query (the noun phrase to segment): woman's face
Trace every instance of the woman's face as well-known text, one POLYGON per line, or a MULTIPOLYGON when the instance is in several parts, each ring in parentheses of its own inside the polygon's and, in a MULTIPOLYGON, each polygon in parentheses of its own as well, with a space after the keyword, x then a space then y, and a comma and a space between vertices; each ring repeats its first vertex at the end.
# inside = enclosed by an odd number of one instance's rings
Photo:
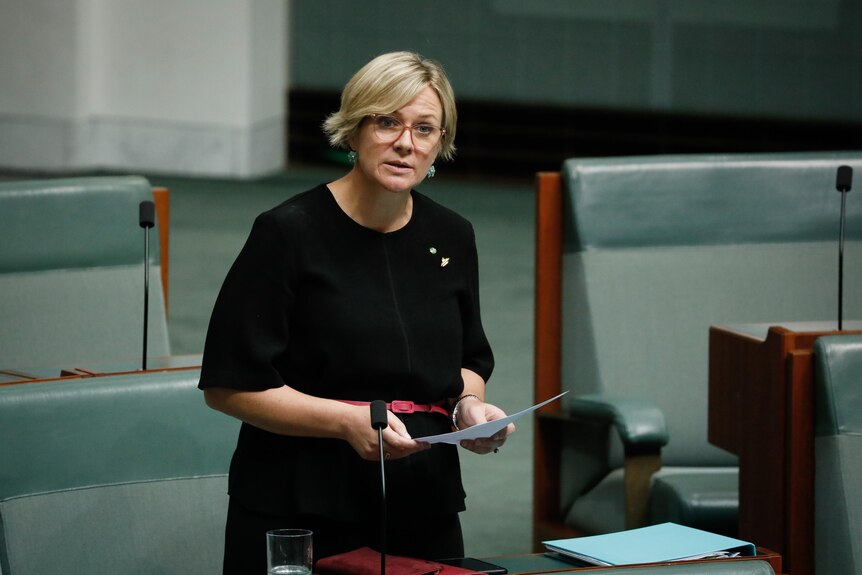
POLYGON ((430 167, 434 162, 440 149, 439 141, 427 150, 422 150, 422 145, 418 146, 413 131, 408 127, 423 124, 440 127, 443 120, 442 104, 435 90, 429 86, 403 107, 389 115, 401 122, 405 127, 394 141, 386 141, 380 137, 374 126, 375 118, 365 118, 351 144, 358 156, 355 168, 362 177, 372 184, 393 192, 408 191, 424 179, 430 167))

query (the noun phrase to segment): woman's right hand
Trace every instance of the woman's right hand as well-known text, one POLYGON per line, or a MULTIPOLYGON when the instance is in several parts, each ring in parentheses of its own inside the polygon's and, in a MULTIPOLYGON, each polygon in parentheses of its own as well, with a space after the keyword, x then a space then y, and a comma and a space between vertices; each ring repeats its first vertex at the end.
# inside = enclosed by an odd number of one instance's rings
MULTIPOLYGON (((215 387, 205 389, 205 398, 209 406, 266 431, 283 435, 341 439, 347 441, 360 457, 367 460, 379 461, 378 432, 371 427, 370 408, 307 395, 288 386, 260 391, 247 391, 215 387)), ((383 430, 384 452, 391 459, 398 459, 429 448, 429 444, 412 440, 403 422, 391 412, 387 411, 388 426, 383 430)))
MULTIPOLYGON (((379 461, 380 457, 378 442, 378 432, 371 427, 370 410, 368 406, 350 406, 354 411, 345 423, 344 432, 344 438, 363 459, 371 461, 379 461)), ((430 448, 429 444, 412 439, 402 421, 390 411, 387 410, 387 427, 382 431, 384 456, 387 459, 399 459, 430 448)))

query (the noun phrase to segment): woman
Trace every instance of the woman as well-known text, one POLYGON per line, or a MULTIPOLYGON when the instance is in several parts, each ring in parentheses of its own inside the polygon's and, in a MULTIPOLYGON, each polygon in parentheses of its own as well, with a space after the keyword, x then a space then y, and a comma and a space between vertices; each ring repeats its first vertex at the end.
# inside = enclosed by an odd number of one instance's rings
MULTIPOLYGON (((307 191, 260 215, 221 289, 209 326, 200 383, 209 406, 244 421, 229 473, 230 504, 226 530, 225 573, 259 573, 265 563, 265 530, 297 526, 314 530, 315 559, 363 546, 379 547, 380 476, 377 431, 371 428, 368 401, 415 402, 419 410, 413 413, 388 413, 388 427, 382 432, 387 462, 388 552, 430 559, 464 555, 458 513, 465 508, 456 446, 424 443, 415 439, 504 417, 504 411, 484 401, 484 388, 494 360, 480 321, 477 260, 472 226, 466 220, 413 190, 427 175, 433 175, 435 159, 453 157, 456 116, 452 88, 440 66, 413 53, 399 52, 381 55, 359 70, 345 87, 340 108, 323 125, 333 145, 349 149, 355 165, 343 178, 307 191)), ((496 451, 515 428, 511 425, 493 437, 462 442, 464 448, 482 454, 496 451)))

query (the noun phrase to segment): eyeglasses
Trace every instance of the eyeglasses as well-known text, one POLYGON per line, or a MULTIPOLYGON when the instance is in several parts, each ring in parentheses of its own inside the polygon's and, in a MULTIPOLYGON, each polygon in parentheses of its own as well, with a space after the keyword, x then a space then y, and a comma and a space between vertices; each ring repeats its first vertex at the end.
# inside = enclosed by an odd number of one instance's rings
POLYGON ((414 146, 420 151, 428 151, 438 144, 445 133, 445 129, 428 123, 423 123, 408 125, 391 115, 371 114, 370 117, 375 135, 382 143, 393 143, 403 134, 404 130, 409 128, 414 146))

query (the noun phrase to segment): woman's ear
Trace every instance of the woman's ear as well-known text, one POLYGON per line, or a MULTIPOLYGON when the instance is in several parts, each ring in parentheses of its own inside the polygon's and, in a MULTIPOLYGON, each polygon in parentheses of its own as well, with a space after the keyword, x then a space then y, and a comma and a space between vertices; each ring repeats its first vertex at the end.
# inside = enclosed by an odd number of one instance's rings
POLYGON ((348 151, 356 151, 357 147, 357 143, 359 132, 360 127, 358 126, 353 130, 352 134, 348 137, 346 142, 348 147, 348 151))

